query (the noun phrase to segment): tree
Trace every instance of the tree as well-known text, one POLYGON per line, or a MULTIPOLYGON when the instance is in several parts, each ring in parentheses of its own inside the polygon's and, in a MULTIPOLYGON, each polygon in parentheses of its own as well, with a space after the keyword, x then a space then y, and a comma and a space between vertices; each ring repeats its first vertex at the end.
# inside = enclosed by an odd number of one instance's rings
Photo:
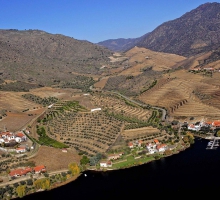
POLYGON ((33 183, 32 179, 28 179, 27 181, 27 185, 33 185, 33 183))
POLYGON ((50 189, 50 179, 48 178, 41 178, 43 179, 39 179, 35 181, 34 180, 34 185, 36 189, 50 189))
POLYGON ((16 189, 16 191, 17 195, 21 198, 22 197, 26 194, 26 185, 19 185, 16 189))
POLYGON ((82 165, 85 165, 89 163, 89 158, 88 157, 84 155, 80 161, 81 166, 82 165))
POLYGON ((80 173, 80 169, 76 163, 70 163, 68 166, 68 167, 71 172, 73 176, 76 175, 78 175, 80 173))

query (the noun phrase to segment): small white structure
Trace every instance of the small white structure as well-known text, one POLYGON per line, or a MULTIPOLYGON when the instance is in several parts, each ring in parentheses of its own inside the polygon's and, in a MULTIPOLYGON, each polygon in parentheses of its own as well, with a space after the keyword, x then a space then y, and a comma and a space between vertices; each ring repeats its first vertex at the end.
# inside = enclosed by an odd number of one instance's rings
POLYGON ((148 149, 149 154, 153 154, 157 152, 157 150, 155 149, 148 149))
POLYGON ((148 150, 149 154, 153 154, 159 151, 156 149, 156 144, 154 143, 149 143, 147 144, 146 145, 146 149, 148 150))
POLYGON ((62 149, 62 152, 67 153, 67 149, 62 149))
POLYGON ((91 112, 98 111, 102 110, 100 109, 102 108, 94 108, 96 109, 91 109, 91 112))
POLYGON ((201 127, 201 126, 200 122, 199 124, 192 124, 188 125, 188 130, 190 130, 199 131, 201 127))
POLYGON ((52 106, 55 104, 52 104, 48 106, 49 109, 53 107, 52 106))
POLYGON ((112 167, 112 162, 110 161, 101 161, 100 163, 100 167, 112 167))
POLYGON ((20 137, 16 137, 15 140, 18 144, 19 143, 21 142, 21 138, 20 137))
POLYGON ((82 95, 86 96, 91 95, 87 93, 82 95))
POLYGON ((0 138, 0 144, 3 143, 4 143, 4 139, 0 138))

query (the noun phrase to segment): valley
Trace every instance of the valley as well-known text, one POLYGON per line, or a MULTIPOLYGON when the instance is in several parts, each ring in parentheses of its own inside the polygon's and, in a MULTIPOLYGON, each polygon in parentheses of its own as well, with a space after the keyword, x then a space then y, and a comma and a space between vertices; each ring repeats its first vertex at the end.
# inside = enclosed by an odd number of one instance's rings
POLYGON ((0 199, 9 199, 43 190, 48 190, 75 179, 83 172, 87 170, 105 171, 123 169, 142 164, 181 152, 194 143, 194 137, 209 138, 213 136, 220 136, 220 81, 219 16, 220 3, 206 3, 176 19, 163 23, 151 32, 137 38, 108 40, 94 44, 85 40, 78 40, 71 37, 59 34, 52 34, 39 30, 20 30, 14 29, 0 30, 0 199))

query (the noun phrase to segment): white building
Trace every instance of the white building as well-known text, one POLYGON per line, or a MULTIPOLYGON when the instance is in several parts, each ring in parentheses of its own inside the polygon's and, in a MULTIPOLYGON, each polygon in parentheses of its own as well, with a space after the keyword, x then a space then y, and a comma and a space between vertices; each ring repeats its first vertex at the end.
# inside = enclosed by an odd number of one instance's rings
POLYGON ((22 153, 26 152, 26 148, 24 147, 19 147, 17 148, 16 149, 16 153, 22 153))
POLYGON ((27 140, 27 136, 23 133, 21 132, 19 132, 15 134, 16 136, 16 138, 20 138, 21 141, 26 141, 27 140))
POLYGON ((110 161, 101 161, 100 163, 100 167, 112 167, 112 162, 110 161))

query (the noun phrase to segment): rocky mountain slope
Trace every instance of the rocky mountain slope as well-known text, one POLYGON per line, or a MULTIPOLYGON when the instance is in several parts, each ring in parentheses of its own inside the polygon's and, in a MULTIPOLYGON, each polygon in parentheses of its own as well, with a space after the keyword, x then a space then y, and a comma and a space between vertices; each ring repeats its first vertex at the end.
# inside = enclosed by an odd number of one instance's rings
POLYGON ((219 46, 220 38, 220 3, 206 3, 201 5, 195 9, 174 20, 166 22, 159 26, 140 41, 136 46, 148 48, 155 51, 165 52, 170 53, 174 53, 179 55, 188 56, 188 57, 200 53, 209 51, 215 49, 219 46))
POLYGON ((98 74, 101 66, 110 62, 109 56, 111 56, 112 52, 104 47, 86 41, 82 41, 74 39, 73 38, 58 34, 50 34, 43 31, 35 30, 20 31, 16 30, 0 30, 0 78, 6 80, 4 79, 16 80, 35 83, 39 83, 49 85, 55 81, 60 81, 73 78, 74 76, 71 72, 86 74, 98 74))

